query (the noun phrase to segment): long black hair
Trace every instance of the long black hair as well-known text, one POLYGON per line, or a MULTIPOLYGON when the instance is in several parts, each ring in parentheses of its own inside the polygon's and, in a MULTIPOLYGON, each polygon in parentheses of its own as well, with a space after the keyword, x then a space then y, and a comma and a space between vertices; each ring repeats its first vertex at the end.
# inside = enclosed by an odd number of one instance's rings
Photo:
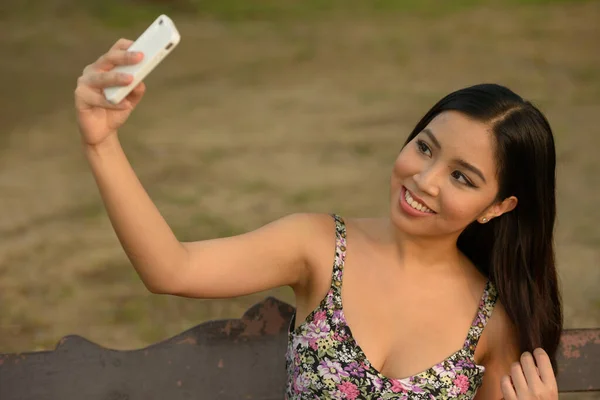
POLYGON ((558 286, 553 239, 556 212, 555 189, 555 167, 556 161, 555 146, 551 128, 546 118, 536 107, 507 88, 496 84, 481 84, 458 90, 441 99, 418 123, 406 141, 405 146, 429 124, 432 119, 442 112, 450 110, 457 111, 475 120, 488 124, 496 140, 495 153, 499 189, 495 200, 500 201, 511 196, 517 197, 518 201, 516 208, 484 224, 475 221, 465 228, 458 239, 457 246, 496 286, 500 299, 517 331, 521 351, 531 351, 540 346, 548 353, 556 372, 556 352, 559 344, 563 322, 561 302, 558 286))

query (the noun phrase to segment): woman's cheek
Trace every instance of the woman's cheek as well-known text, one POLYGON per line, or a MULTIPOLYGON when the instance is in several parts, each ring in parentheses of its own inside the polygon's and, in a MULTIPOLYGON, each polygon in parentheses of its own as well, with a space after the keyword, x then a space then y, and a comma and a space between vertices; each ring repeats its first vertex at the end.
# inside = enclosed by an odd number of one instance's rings
POLYGON ((477 208, 469 199, 457 193, 453 193, 453 195, 448 194, 442 204, 442 211, 445 218, 444 219, 455 222, 460 225, 467 225, 473 221, 477 216, 473 214, 473 210, 477 208))
POLYGON ((419 169, 419 160, 417 157, 413 157, 403 151, 397 158, 394 165, 394 174, 399 177, 403 178, 415 175, 419 169))

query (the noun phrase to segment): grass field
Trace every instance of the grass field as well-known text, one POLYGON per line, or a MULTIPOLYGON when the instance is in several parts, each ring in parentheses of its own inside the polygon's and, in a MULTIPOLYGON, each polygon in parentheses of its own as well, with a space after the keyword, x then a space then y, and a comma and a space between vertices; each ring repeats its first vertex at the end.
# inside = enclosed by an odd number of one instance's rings
POLYGON ((0 60, 0 249, 0 353, 52 348, 65 334, 79 334, 102 345, 118 349, 138 348, 168 337, 205 320, 237 316, 269 293, 293 303, 292 293, 286 288, 236 299, 203 301, 148 294, 129 264, 111 228, 79 146, 71 97, 79 72, 121 36, 135 38, 143 26, 158 13, 166 10, 175 17, 183 37, 180 47, 148 80, 148 95, 120 135, 127 152, 144 185, 179 237, 188 240, 236 234, 295 211, 336 212, 346 215, 377 215, 387 213, 387 182, 392 162, 410 129, 433 102, 451 90, 479 82, 501 82, 538 104, 554 127, 558 150, 558 219, 556 243, 568 327, 600 327, 600 218, 599 205, 600 87, 600 1, 462 1, 433 9, 433 1, 373 1, 368 8, 358 1, 257 1, 253 9, 241 1, 176 1, 167 7, 157 0, 150 6, 125 6, 114 1, 90 1, 85 8, 70 0, 35 1, 0 6, 4 35, 0 35, 4 55, 0 60))

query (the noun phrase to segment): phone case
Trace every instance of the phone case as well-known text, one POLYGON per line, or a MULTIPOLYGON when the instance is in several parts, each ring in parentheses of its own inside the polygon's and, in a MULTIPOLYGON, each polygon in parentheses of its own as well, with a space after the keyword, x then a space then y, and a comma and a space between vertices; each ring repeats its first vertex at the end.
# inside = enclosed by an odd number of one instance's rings
POLYGON ((178 44, 180 41, 180 35, 171 19, 165 15, 160 15, 138 38, 130 47, 128 51, 141 51, 144 55, 144 59, 139 63, 134 65, 120 66, 115 67, 114 71, 122 72, 134 75, 134 80, 127 86, 108 87, 104 89, 104 93, 107 100, 114 104, 120 103, 178 44))

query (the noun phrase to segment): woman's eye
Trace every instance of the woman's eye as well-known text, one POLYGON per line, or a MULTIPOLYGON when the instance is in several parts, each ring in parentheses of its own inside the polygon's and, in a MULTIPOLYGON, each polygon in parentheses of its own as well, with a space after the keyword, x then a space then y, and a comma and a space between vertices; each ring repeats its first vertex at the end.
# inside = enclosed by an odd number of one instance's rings
POLYGON ((464 174, 463 174, 459 171, 455 171, 451 173, 452 177, 461 183, 471 187, 474 187, 474 185, 466 178, 464 174))
POLYGON ((426 143, 420 140, 419 139, 416 143, 419 151, 424 154, 429 156, 431 155, 431 151, 426 143))

